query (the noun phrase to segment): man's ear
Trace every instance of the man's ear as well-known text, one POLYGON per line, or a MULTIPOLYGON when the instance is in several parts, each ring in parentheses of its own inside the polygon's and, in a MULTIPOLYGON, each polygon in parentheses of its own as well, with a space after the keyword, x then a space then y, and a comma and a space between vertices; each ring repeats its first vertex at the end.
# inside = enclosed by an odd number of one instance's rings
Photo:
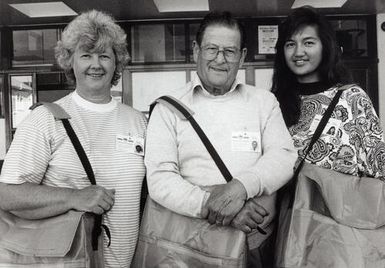
POLYGON ((192 45, 193 47, 193 57, 195 64, 197 61, 200 49, 200 47, 196 41, 193 41, 192 45))
POLYGON ((243 48, 241 51, 242 55, 241 53, 241 56, 239 64, 239 68, 242 67, 243 64, 245 60, 247 53, 247 48, 243 48))

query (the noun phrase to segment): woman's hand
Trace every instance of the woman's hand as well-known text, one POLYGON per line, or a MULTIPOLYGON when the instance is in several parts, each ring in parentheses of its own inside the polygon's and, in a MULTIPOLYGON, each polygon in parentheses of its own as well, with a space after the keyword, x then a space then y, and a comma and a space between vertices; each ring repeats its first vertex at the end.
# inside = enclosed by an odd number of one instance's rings
POLYGON ((72 209, 79 211, 91 212, 97 214, 102 214, 110 210, 114 204, 115 196, 115 189, 107 189, 101 186, 96 185, 92 185, 87 187, 80 190, 74 190, 70 200, 72 209))

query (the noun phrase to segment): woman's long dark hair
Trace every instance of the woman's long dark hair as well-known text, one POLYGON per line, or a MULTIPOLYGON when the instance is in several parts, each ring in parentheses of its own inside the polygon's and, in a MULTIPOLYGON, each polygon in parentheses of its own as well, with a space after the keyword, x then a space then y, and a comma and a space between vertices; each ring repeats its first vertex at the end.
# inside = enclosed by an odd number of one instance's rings
POLYGON ((335 32, 325 17, 320 14, 312 7, 307 6, 295 9, 280 26, 279 31, 279 36, 276 45, 276 53, 274 65, 274 70, 272 86, 272 91, 276 96, 280 104, 284 119, 287 126, 291 126, 298 122, 300 114, 300 100, 297 88, 298 84, 296 76, 288 67, 285 59, 284 50, 284 46, 287 40, 295 33, 302 28, 309 25, 316 28, 322 44, 322 60, 318 68, 321 81, 328 84, 347 83, 351 82, 351 77, 347 68, 342 64, 341 57, 341 52, 336 40, 335 32))

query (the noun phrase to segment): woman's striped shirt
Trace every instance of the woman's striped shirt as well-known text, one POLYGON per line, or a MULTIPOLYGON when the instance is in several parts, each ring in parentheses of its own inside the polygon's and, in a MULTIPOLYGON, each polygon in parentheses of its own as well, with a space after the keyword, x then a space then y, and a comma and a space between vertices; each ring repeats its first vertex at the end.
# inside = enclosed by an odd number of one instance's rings
MULTIPOLYGON (((129 267, 136 246, 139 224, 139 208, 141 187, 145 172, 142 152, 136 152, 132 147, 119 144, 118 139, 124 137, 133 139, 137 141, 143 141, 145 134, 146 120, 143 114, 129 107, 113 100, 106 104, 95 104, 87 101, 74 92, 57 101, 71 117, 70 122, 76 133, 89 159, 95 174, 97 184, 109 189, 115 189, 115 203, 112 209, 104 216, 103 221, 110 229, 112 238, 110 248, 104 247, 106 267, 129 267)), ((1 183, 20 184, 24 182, 42 183, 51 186, 82 189, 90 184, 82 165, 60 121, 56 121, 45 107, 39 106, 22 123, 17 130, 15 136, 5 160, 0 178, 1 183)))

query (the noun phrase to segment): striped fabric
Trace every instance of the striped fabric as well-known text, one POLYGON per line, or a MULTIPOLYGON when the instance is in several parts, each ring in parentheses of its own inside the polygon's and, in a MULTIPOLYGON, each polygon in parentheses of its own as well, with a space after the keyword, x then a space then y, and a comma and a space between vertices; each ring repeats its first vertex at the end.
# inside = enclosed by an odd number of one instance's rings
MULTIPOLYGON (((104 223, 110 228, 112 239, 110 248, 105 248, 106 267, 129 267, 135 248, 139 225, 139 205, 141 185, 145 172, 142 155, 117 147, 115 143, 117 135, 121 135, 144 138, 146 125, 146 118, 139 112, 113 100, 107 104, 94 104, 83 99, 75 92, 57 101, 71 116, 71 123, 91 163, 98 184, 109 189, 116 189, 114 207, 104 216, 104 223)), ((80 161, 60 121, 55 121, 46 108, 38 107, 31 114, 18 128, 13 142, 6 157, 0 178, 1 182, 16 184, 27 182, 42 183, 50 186, 69 187, 80 189, 90 185, 80 161)))

